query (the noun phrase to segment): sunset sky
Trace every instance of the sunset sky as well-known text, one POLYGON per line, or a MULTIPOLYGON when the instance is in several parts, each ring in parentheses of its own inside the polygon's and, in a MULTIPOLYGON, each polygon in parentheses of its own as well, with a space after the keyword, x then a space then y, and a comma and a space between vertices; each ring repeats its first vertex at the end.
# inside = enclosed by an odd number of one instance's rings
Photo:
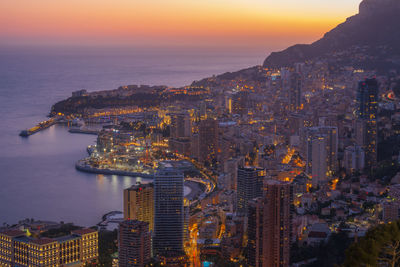
POLYGON ((189 45, 263 46, 267 44, 278 47, 293 43, 310 42, 319 38, 322 34, 358 11, 360 0, 174 0, 0 0, 0 44, 92 44, 189 45))

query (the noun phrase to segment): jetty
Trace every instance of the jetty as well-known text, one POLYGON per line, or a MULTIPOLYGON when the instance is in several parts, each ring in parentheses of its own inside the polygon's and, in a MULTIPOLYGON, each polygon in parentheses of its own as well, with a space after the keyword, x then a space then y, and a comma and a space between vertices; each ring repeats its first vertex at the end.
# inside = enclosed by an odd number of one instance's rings
POLYGON ((98 135, 98 133, 101 131, 97 130, 88 129, 78 128, 72 128, 68 130, 71 134, 72 133, 87 134, 98 135))
POLYGON ((54 118, 50 118, 49 120, 43 121, 39 123, 35 126, 29 129, 23 130, 21 131, 19 135, 23 137, 27 137, 40 131, 48 128, 56 124, 58 120, 54 118))

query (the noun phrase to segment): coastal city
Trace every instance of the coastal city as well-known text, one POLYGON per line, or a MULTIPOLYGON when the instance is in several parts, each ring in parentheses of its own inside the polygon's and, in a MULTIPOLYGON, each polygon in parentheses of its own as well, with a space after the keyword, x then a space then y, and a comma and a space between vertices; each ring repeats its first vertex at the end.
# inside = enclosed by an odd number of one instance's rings
MULTIPOLYGON (((61 249, 64 243, 81 238, 77 233, 96 233, 88 251, 93 252, 93 256, 74 255, 74 249, 68 250, 68 262, 92 262, 97 254, 98 232, 118 229, 118 248, 107 256, 114 266, 144 266, 150 264, 170 266, 286 266, 297 256, 300 263, 320 260, 316 254, 311 258, 303 258, 299 250, 329 242, 335 235, 344 234, 350 239, 362 237, 372 226, 399 219, 400 163, 398 141, 400 122, 398 90, 400 76, 379 76, 376 72, 346 67, 331 71, 328 61, 319 61, 295 64, 293 68, 270 69, 261 66, 235 73, 212 77, 183 88, 162 87, 151 90, 145 86, 125 86, 115 90, 90 93, 84 90, 75 92, 65 103, 57 103, 52 109, 53 121, 70 125, 71 132, 98 135, 96 144, 87 148, 88 158, 77 159, 76 169, 86 172, 143 177, 143 182, 126 189, 121 197, 124 202, 124 213, 110 214, 93 230, 86 229, 72 230, 69 235, 48 239, 47 234, 62 226, 44 222, 23 222, 1 233, 3 249, 2 262, 6 265, 12 257, 17 263, 19 252, 5 250, 12 240, 14 248, 38 244, 56 252, 55 259, 63 264, 61 249), (94 109, 90 107, 91 101, 96 101, 100 96, 107 101, 120 98, 123 105, 94 109), (128 105, 126 99, 149 99, 137 105, 128 105), (290 255, 296 245, 298 255, 290 255), (166 99, 157 104, 158 99, 166 99)), ((75 246, 86 251, 81 240, 75 246)), ((36 261, 51 262, 43 256, 36 261)))
MULTIPOLYGON (((182 87, 138 85, 123 85, 116 89, 100 91, 77 90, 69 97, 54 104, 51 108, 48 119, 18 133, 23 139, 57 125, 65 126, 70 134, 95 136, 95 144, 87 144, 85 157, 76 159, 74 168, 80 172, 91 174, 136 177, 136 182, 125 188, 120 196, 123 210, 106 213, 96 226, 80 226, 73 223, 28 219, 0 226, 0 267, 92 266, 123 267, 165 266, 178 267, 246 266, 253 267, 345 266, 399 266, 400 243, 400 57, 387 58, 384 64, 372 64, 393 51, 381 45, 378 53, 365 43, 338 49, 331 53, 304 59, 290 51, 285 54, 272 53, 263 64, 238 71, 211 76, 182 87)), ((360 6, 360 17, 373 10, 365 0, 360 6)))

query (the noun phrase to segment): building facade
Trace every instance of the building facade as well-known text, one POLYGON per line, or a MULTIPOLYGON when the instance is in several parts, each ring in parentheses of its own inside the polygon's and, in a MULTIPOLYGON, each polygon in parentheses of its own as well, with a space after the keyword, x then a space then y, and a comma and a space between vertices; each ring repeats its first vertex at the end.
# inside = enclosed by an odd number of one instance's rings
POLYGON ((249 202, 248 219, 248 245, 247 249, 248 253, 247 263, 249 267, 289 267, 290 245, 292 224, 293 194, 293 189, 290 183, 273 180, 269 180, 266 186, 266 193, 264 197, 255 199, 249 202))
POLYGON ((248 227, 247 232, 248 236, 247 253, 248 251, 247 265, 250 267, 263 267, 263 257, 263 225, 264 215, 263 217, 264 202, 263 198, 257 198, 249 202, 248 213, 248 227))
POLYGON ((347 173, 352 173, 357 171, 361 172, 364 168, 365 160, 365 155, 364 151, 362 147, 357 145, 353 145, 355 146, 350 146, 345 149, 344 153, 343 166, 346 170, 347 173))
POLYGON ((191 119, 189 114, 187 113, 177 113, 173 114, 170 114, 171 119, 170 136, 172 138, 189 138, 191 135, 191 119))
POLYGON ((184 210, 184 198, 183 193, 184 177, 182 173, 172 168, 167 167, 158 171, 155 176, 154 181, 155 205, 154 228, 153 249, 154 255, 163 255, 170 252, 170 251, 179 252, 183 251, 184 210))
POLYGON ((136 220, 143 221, 149 223, 149 230, 153 232, 154 224, 154 186, 152 182, 148 184, 138 184, 124 190, 124 220, 136 220))
POLYGON ((253 199, 259 197, 263 196, 263 183, 266 173, 265 169, 254 167, 245 167, 241 168, 238 168, 237 183, 237 213, 246 217, 248 209, 248 202, 253 199))
POLYGON ((377 149, 378 137, 377 133, 378 127, 377 123, 378 117, 378 100, 379 86, 377 81, 374 77, 373 79, 367 79, 364 81, 359 82, 357 93, 357 108, 356 113, 359 126, 360 129, 356 132, 361 136, 357 138, 362 140, 362 145, 364 149, 365 153, 365 164, 366 168, 370 169, 376 165, 377 161, 377 149))
POLYGON ((263 214, 264 218, 263 223, 263 241, 262 246, 263 254, 263 267, 288 267, 290 258, 290 242, 291 238, 293 191, 291 184, 284 182, 275 181, 271 180, 267 185, 263 214))
POLYGON ((219 145, 218 121, 214 119, 211 118, 200 121, 199 125, 198 144, 199 149, 198 151, 199 155, 198 156, 198 160, 203 163, 207 161, 211 163, 217 159, 219 145))
POLYGON ((300 109, 301 105, 301 89, 302 83, 300 74, 296 72, 292 72, 290 75, 290 79, 289 96, 289 110, 291 111, 295 111, 300 109))
POLYGON ((64 266, 68 265, 75 266, 82 266, 87 263, 96 261, 98 256, 98 232, 91 229, 82 229, 73 231, 69 235, 56 238, 35 238, 28 236, 24 231, 14 230, 5 231, 0 233, 0 266, 9 267, 13 266, 26 267, 43 267, 64 266))
POLYGON ((306 172, 310 175, 312 175, 313 188, 324 183, 325 185, 338 169, 338 131, 337 127, 329 126, 318 126, 316 127, 308 127, 303 129, 301 136, 301 153, 306 157, 306 172))
POLYGON ((118 257, 119 267, 143 267, 150 262, 151 258, 151 235, 149 231, 149 223, 136 220, 127 220, 120 223, 118 231, 118 257))

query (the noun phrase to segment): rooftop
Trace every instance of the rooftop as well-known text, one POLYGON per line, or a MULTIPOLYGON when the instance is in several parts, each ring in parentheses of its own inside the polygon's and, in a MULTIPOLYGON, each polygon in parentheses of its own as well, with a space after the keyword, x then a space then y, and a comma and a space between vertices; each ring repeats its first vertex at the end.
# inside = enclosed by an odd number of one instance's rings
POLYGON ((72 240, 79 239, 79 237, 75 235, 66 235, 68 236, 64 236, 56 238, 54 239, 61 243, 72 240))
POLYGON ((141 191, 143 189, 148 188, 152 188, 154 187, 153 183, 139 183, 135 185, 130 186, 132 187, 126 189, 126 190, 133 191, 133 190, 136 191, 141 191))
POLYGON ((48 244, 55 242, 56 242, 56 240, 49 238, 40 238, 38 239, 33 239, 32 238, 31 243, 39 245, 43 245, 48 244))
POLYGON ((72 234, 83 235, 93 233, 98 231, 88 228, 83 228, 85 229, 80 229, 72 231, 72 234))
POLYGON ((19 241, 17 242, 29 243, 33 240, 32 239, 26 236, 17 236, 19 237, 15 237, 14 240, 19 241))
POLYGON ((8 230, 0 233, 9 237, 14 237, 26 235, 24 234, 26 233, 20 230, 8 230))
POLYGON ((309 238, 327 238, 327 234, 324 232, 311 231, 308 235, 309 238))

